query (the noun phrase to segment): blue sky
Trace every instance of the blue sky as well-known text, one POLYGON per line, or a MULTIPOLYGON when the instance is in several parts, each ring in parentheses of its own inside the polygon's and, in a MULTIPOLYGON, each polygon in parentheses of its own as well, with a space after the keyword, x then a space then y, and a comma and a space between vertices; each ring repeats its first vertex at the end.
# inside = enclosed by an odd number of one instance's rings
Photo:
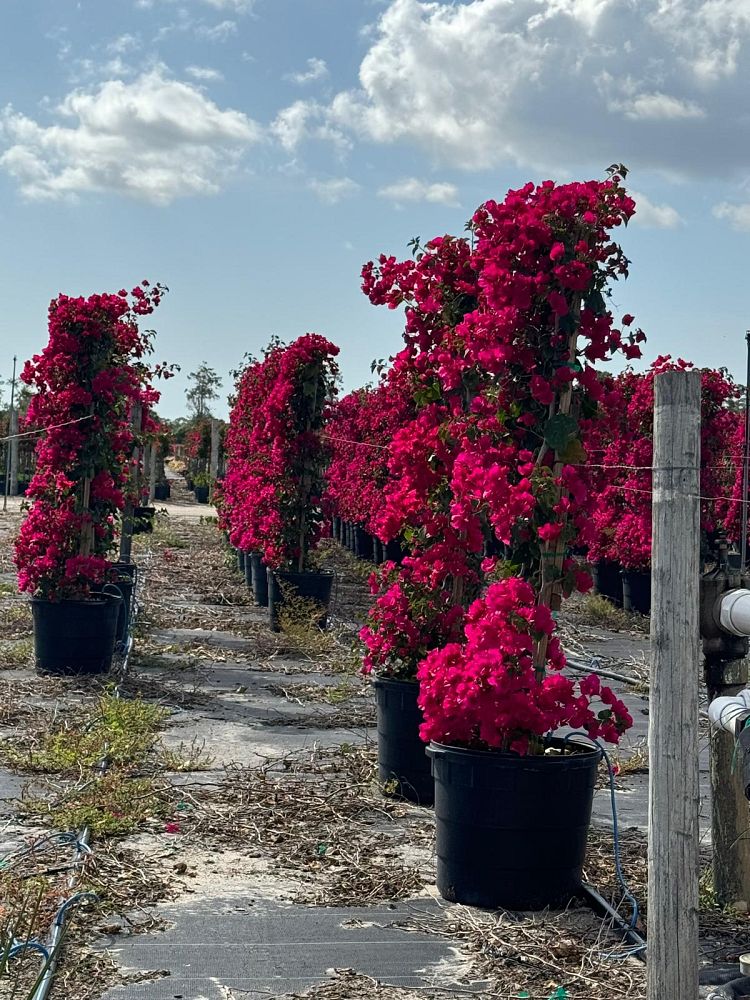
POLYGON ((154 317, 159 357, 182 365, 182 375, 165 386, 161 413, 171 417, 183 414, 187 372, 205 360, 226 378, 246 351, 257 352, 273 333, 288 339, 312 329, 339 343, 346 388, 368 381, 370 361, 398 349, 401 317, 370 306, 358 288, 361 264, 382 251, 404 256, 411 237, 461 232, 475 205, 527 180, 600 177, 611 161, 627 163, 640 210, 622 240, 633 262, 630 280, 615 291, 616 306, 633 313, 648 334, 647 357, 670 352, 704 365, 725 366, 744 381, 744 331, 750 324, 746 277, 750 261, 750 108, 750 2, 744 0, 324 0, 3 0, 0 86, 0 374, 8 377, 14 351, 22 361, 46 343, 46 308, 53 295, 116 290, 145 278, 166 283, 171 291, 154 317))

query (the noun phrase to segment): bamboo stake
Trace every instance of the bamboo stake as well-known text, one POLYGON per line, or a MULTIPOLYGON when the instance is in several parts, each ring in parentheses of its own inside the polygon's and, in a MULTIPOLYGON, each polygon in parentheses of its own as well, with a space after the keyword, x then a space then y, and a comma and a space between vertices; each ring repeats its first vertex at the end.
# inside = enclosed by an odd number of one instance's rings
MULTIPOLYGON (((553 613, 559 610, 562 602, 562 596, 558 580, 564 559, 565 545, 562 538, 558 538, 552 547, 546 542, 543 552, 542 579, 537 604, 548 604, 553 613)), ((569 338, 568 349, 569 364, 575 363, 577 356, 577 347, 580 322, 581 300, 579 296, 573 307, 574 326, 569 338)), ((534 667, 537 678, 541 679, 545 673, 549 637, 544 635, 536 645, 534 656, 534 667)), ((573 389, 572 382, 567 382, 561 390, 556 414, 570 415, 573 398, 573 389)), ((560 476, 564 464, 556 450, 553 472, 556 479, 560 476)), ((543 444, 539 455, 546 455, 546 449, 543 444)), ((558 500, 562 495, 562 489, 558 488, 557 492, 558 500)))

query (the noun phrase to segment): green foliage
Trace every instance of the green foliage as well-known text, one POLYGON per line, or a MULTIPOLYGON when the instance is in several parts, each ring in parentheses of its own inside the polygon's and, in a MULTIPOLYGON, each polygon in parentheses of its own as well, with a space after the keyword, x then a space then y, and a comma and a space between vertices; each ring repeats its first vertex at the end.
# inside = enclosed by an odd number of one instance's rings
POLYGON ((137 699, 127 700, 104 694, 93 709, 43 735, 39 747, 21 748, 8 742, 0 744, 0 757, 15 767, 42 773, 62 773, 98 768, 104 761, 113 767, 142 763, 155 745, 158 728, 168 714, 166 709, 137 699))
POLYGON ((336 645, 333 636, 321 628, 321 621, 327 611, 321 604, 313 599, 300 597, 293 588, 282 584, 283 603, 280 607, 278 615, 281 631, 293 647, 311 655, 321 655, 331 652, 336 645))
POLYGON ((561 454, 566 448, 578 432, 578 422, 568 414, 558 413, 546 422, 544 429, 544 439, 549 446, 561 454))
POLYGON ((218 390, 222 385, 222 380, 215 371, 204 362, 193 372, 189 373, 188 380, 193 383, 191 387, 186 393, 186 397, 196 416, 201 417, 210 414, 210 403, 219 398, 218 390))
POLYGON ((29 639, 19 639, 21 640, 4 641, 0 641, 0 669, 5 669, 23 666, 30 662, 33 652, 33 642, 29 639))
POLYGON ((171 806, 160 783, 152 777, 132 777, 130 773, 116 768, 82 785, 77 785, 66 791, 52 806, 44 800, 31 800, 24 803, 27 814, 48 818, 56 829, 78 829, 88 827, 93 837, 126 835, 136 829, 149 819, 166 817, 171 811, 171 806))

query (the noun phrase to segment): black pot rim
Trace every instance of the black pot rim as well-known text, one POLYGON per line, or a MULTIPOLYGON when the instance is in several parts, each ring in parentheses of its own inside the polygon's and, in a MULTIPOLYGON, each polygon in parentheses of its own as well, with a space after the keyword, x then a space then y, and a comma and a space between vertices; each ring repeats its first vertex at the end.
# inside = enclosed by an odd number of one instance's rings
POLYGON ((334 577, 334 572, 329 570, 319 571, 305 570, 301 572, 297 571, 293 571, 274 569, 267 567, 269 572, 282 577, 308 577, 312 576, 323 577, 334 577))
POLYGON ((579 749, 577 753, 565 755, 538 755, 520 754, 514 751, 507 751, 492 749, 471 749, 433 741, 426 745, 426 750, 428 754, 434 749, 441 754, 446 752, 467 758, 472 757, 476 759, 527 762, 543 762, 542 766, 557 766, 568 763, 576 759, 580 760, 590 758, 602 759, 604 753, 600 747, 586 744, 572 739, 567 741, 559 737, 553 737, 545 741, 546 745, 558 747, 574 745, 579 749))
POLYGON ((400 678, 392 678, 385 675, 374 674, 372 678, 372 684, 377 687, 380 686, 390 686, 407 688, 413 690, 415 687, 419 687, 419 682, 416 678, 412 680, 407 680, 400 678))
POLYGON ((63 598, 57 601, 45 598, 34 596, 30 598, 31 604, 59 606, 65 605, 69 606, 73 605, 78 606, 95 606, 102 605, 123 599, 121 595, 107 594, 102 594, 92 598, 84 599, 77 599, 63 598))

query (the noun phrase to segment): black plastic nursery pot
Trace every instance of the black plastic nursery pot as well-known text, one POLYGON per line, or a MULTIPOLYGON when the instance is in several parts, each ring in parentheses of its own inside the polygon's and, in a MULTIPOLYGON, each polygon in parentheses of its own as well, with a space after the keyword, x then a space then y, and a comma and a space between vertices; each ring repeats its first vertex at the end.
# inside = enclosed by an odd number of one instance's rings
POLYGON ((154 499, 158 501, 164 501, 170 498, 171 490, 168 482, 158 483, 154 486, 154 499))
POLYGON ((115 640, 117 645, 123 645, 127 642, 128 629, 137 575, 137 567, 135 563, 123 563, 114 564, 117 576, 112 584, 120 593, 122 597, 122 602, 119 608, 118 615, 115 640))
POLYGON ((623 582, 622 571, 619 563, 601 560, 592 565, 592 576, 596 592, 607 598, 618 607, 623 607, 623 582))
POLYGON ((244 575, 245 571, 246 555, 244 551, 240 549, 236 549, 237 567, 241 575, 244 575))
POLYGON ((300 600, 300 616, 305 622, 323 629, 327 627, 327 613, 331 597, 333 574, 329 572, 289 572, 267 569, 269 621, 272 631, 281 631, 281 610, 284 605, 300 600))
POLYGON ((651 575, 649 571, 638 571, 622 570, 622 579, 623 607, 626 611, 631 611, 646 615, 650 614, 651 608, 651 575))
POLYGON ((208 504, 209 500, 209 486, 194 486, 194 493, 196 502, 202 504, 208 504))
POLYGON ((341 525, 341 518, 335 515, 332 519, 332 523, 331 527, 332 533, 332 537, 335 541, 339 541, 340 537, 341 525))
MULTIPOLYGON (((597 749, 581 746, 575 753, 522 756, 509 752, 468 750, 431 742, 428 748, 435 784, 437 888, 444 899, 478 907, 535 910, 566 905, 580 889, 597 769, 602 753, 597 749)), ((562 740, 550 740, 550 749, 562 749, 565 745, 562 740)))
POLYGON ((432 805, 434 800, 434 781, 432 775, 431 762, 426 753, 426 746, 419 736, 419 728, 422 722, 422 714, 417 704, 419 685, 416 681, 402 681, 383 677, 374 679, 377 707, 377 720, 379 779, 387 796, 404 799, 426 807, 432 805))
POLYGON ((268 571, 266 566, 260 553, 251 553, 247 556, 251 563, 251 584, 255 601, 260 607, 268 607, 269 599, 269 594, 268 571))
POLYGON ((247 588, 252 591, 253 587, 252 578, 252 562, 250 554, 246 554, 244 562, 244 575, 247 588))
POLYGON ((393 539, 384 545, 384 550, 385 560, 399 564, 402 562, 403 558, 406 553, 401 543, 398 539, 393 539))
POLYGON ((373 536, 362 527, 356 525, 355 530, 355 554, 358 559, 369 561, 373 561, 373 536))
POLYGON ((134 506, 132 517, 132 534, 149 533, 153 533, 153 522, 156 512, 156 508, 152 506, 134 506))
POLYGON ((103 674, 108 672, 111 666, 115 645, 118 617, 123 601, 122 596, 105 593, 89 600, 66 600, 54 602, 34 597, 31 602, 33 619, 36 668, 39 673, 62 676, 103 674))
POLYGON ((381 565, 384 560, 384 547, 381 541, 377 537, 373 537, 373 562, 377 565, 381 565))

